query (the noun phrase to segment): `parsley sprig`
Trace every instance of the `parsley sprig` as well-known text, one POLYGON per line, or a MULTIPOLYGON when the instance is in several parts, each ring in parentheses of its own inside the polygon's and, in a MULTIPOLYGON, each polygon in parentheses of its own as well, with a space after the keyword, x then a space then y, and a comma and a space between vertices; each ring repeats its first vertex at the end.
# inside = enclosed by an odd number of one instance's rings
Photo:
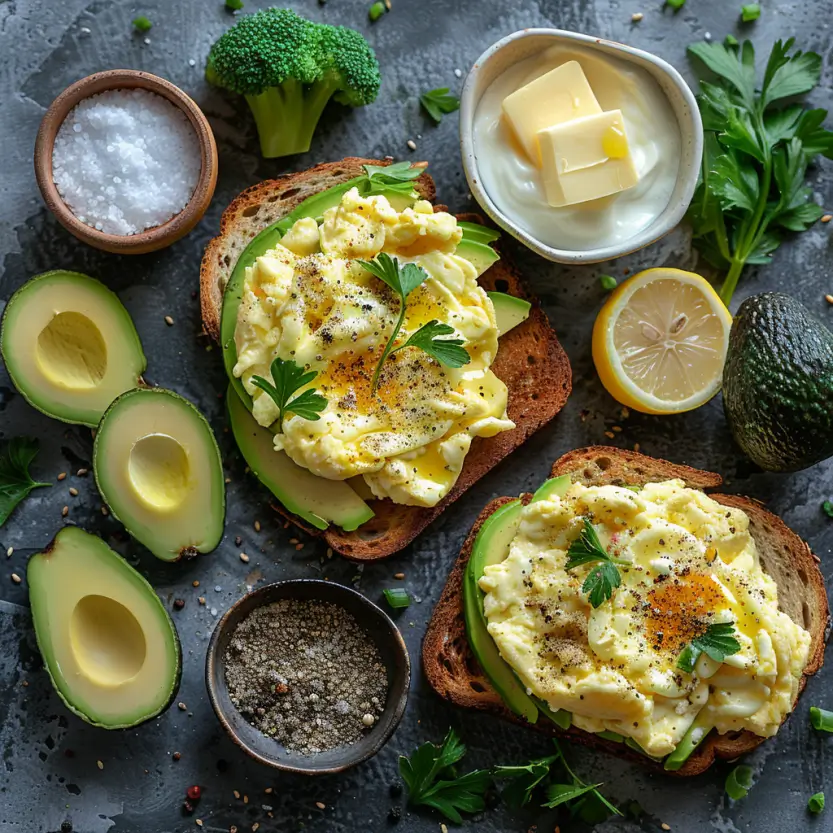
POLYGON ((421 176, 425 168, 421 166, 413 166, 407 161, 402 161, 385 166, 379 166, 366 164, 362 166, 367 177, 367 183, 363 189, 364 196, 393 192, 399 193, 416 200, 419 196, 412 183, 421 176))
POLYGON ((733 655, 741 650, 741 646, 735 635, 734 623, 715 623, 709 625, 704 633, 691 640, 680 653, 676 664, 679 669, 688 673, 692 673, 701 654, 705 653, 717 662, 723 662, 727 656, 733 655))
POLYGON ((616 565, 625 567, 632 566, 629 562, 611 557, 604 548, 589 518, 583 518, 583 528, 579 536, 571 543, 567 553, 567 561, 564 568, 568 571, 585 564, 597 564, 589 573, 582 584, 582 592, 588 595, 592 607, 597 608, 612 597, 613 592, 621 583, 621 576, 616 565))
POLYGON ((389 356, 407 347, 416 347, 429 355, 436 360, 450 367, 458 368, 470 362, 470 357, 462 346, 464 342, 459 339, 443 339, 439 337, 454 333, 454 329, 433 319, 411 335, 403 345, 394 348, 394 344, 404 322, 407 297, 429 277, 425 270, 413 263, 406 264, 400 268, 398 260, 381 251, 372 261, 358 261, 364 268, 395 291, 400 299, 400 311, 397 321, 374 371, 371 389, 375 393, 382 367, 389 356))
POLYGON ((490 770, 476 770, 457 778, 451 768, 466 755, 466 748, 453 729, 449 729, 440 747, 429 741, 418 747, 410 757, 399 756, 399 771, 408 788, 410 804, 434 807, 452 822, 462 823, 461 812, 474 813, 485 810, 485 793, 491 781, 490 770))
POLYGON ((270 371, 274 384, 259 376, 252 376, 252 384, 259 388, 272 398, 279 410, 279 424, 282 426, 286 414, 293 413, 307 420, 316 421, 320 419, 320 414, 327 406, 326 398, 309 388, 293 399, 289 399, 294 393, 314 380, 318 375, 317 371, 306 371, 293 361, 275 358, 271 365, 270 371))
POLYGON ((420 102, 422 106, 428 114, 436 123, 440 123, 444 115, 457 111, 460 106, 460 99, 452 94, 451 95, 448 87, 443 87, 428 91, 420 95, 420 102))
POLYGON ((753 45, 748 40, 739 47, 717 43, 696 42, 688 50, 716 76, 714 81, 701 80, 698 99, 706 136, 700 182, 687 216, 693 227, 695 245, 712 265, 727 272, 719 296, 728 305, 745 264, 767 264, 787 233, 805 231, 822 216, 824 210, 812 201, 812 190, 805 184, 807 167, 819 153, 833 159, 833 133, 821 127, 828 113, 821 109, 806 109, 802 104, 784 101, 809 92, 819 84, 822 60, 817 53, 796 51, 790 55, 794 40, 775 42, 758 88, 753 45))
POLYGON ((38 452, 39 444, 36 439, 24 437, 16 437, 9 440, 0 451, 0 527, 4 524, 16 506, 35 488, 51 486, 53 484, 34 481, 29 473, 29 467, 38 452))

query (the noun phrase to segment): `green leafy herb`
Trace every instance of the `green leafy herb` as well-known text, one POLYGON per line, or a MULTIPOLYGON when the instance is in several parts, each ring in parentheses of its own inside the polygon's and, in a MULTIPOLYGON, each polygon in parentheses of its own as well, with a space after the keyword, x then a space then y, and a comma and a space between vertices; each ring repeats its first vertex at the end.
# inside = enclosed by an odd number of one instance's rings
POLYGON ((272 398, 279 410, 279 423, 281 427, 286 414, 293 413, 306 420, 315 421, 320 419, 320 414, 327 406, 327 399, 310 388, 293 399, 289 399, 296 391, 313 381, 318 375, 317 371, 305 371, 293 361, 277 358, 272 362, 270 370, 274 384, 259 376, 252 376, 252 384, 261 389, 272 398))
POLYGON ((611 815, 622 815, 621 811, 601 794, 598 789, 602 784, 589 785, 584 783, 571 769, 564 756, 558 741, 554 739, 556 750, 556 757, 570 780, 570 783, 558 784, 551 784, 547 790, 548 801, 542 805, 549 808, 567 804, 572 818, 579 817, 588 824, 597 824, 611 815))
POLYGON ((396 323, 375 369, 372 381, 372 393, 376 391, 381 370, 387 358, 392 354, 407 347, 417 347, 438 361, 452 367, 459 367, 471 361, 467 352, 460 346, 463 342, 458 339, 439 339, 438 336, 450 334, 455 331, 448 325, 432 321, 420 328, 400 347, 394 348, 394 344, 404 322, 407 296, 428 278, 427 272, 415 264, 409 263, 400 268, 398 258, 393 258, 381 251, 372 261, 358 261, 362 266, 385 283, 400 296, 400 312, 396 323))
POLYGON ((368 16, 371 22, 377 21, 381 16, 385 14, 387 10, 385 4, 380 0, 376 1, 370 7, 368 11, 368 16))
POLYGON ((233 11, 238 11, 243 9, 244 5, 243 0, 225 0, 225 6, 228 10, 233 11))
POLYGON ((819 792, 810 797, 808 801, 808 810, 814 814, 819 814, 825 809, 825 797, 823 792, 819 792))
POLYGON ((407 608, 410 604, 410 597, 406 590, 399 588, 387 588, 382 591, 386 601, 392 609, 400 609, 407 608))
POLYGON ((585 564, 598 564, 589 572, 582 585, 582 592, 588 595, 591 604, 595 609, 611 598, 614 589, 621 585, 621 577, 617 566, 631 566, 629 562, 612 558, 603 547, 593 526, 589 519, 583 517, 583 529, 579 536, 571 544, 568 550, 565 569, 570 570, 585 564))
POLYGON ((363 188, 364 196, 369 196, 380 193, 394 191, 416 200, 419 196, 411 183, 422 175, 424 168, 419 166, 413 166, 407 161, 402 161, 386 166, 363 165, 368 184, 363 188))
POLYGON ((761 13, 761 9, 759 4, 747 4, 741 7, 741 18, 743 22, 752 22, 758 19, 761 13))
POLYGON ((833 712, 814 706, 810 708, 810 718, 811 724, 815 730, 829 732, 833 733, 833 712))
POLYGON ((724 45, 728 47, 738 47, 739 43, 736 37, 731 34, 727 34, 724 40, 724 45))
POLYGON ((606 274, 602 274, 599 278, 602 289, 606 291, 611 291, 617 287, 617 282, 615 277, 606 274))
POLYGON ((833 503, 828 500, 823 502, 822 507, 825 514, 829 517, 833 518, 833 503))
POLYGON ((408 788, 410 804, 434 807, 452 822, 462 823, 461 812, 476 813, 486 808, 484 796, 492 777, 488 770, 476 770, 458 778, 449 770, 466 754, 466 749, 452 728, 448 730, 441 746, 428 742, 417 748, 410 757, 399 756, 399 771, 408 788))
POLYGON ((440 123, 444 115, 457 111, 460 106, 460 99, 449 93, 449 88, 438 88, 424 93, 420 95, 420 103, 429 115, 435 122, 440 123))
POLYGON ((734 623, 716 623, 709 625, 703 634, 694 638, 683 650, 677 660, 677 668, 691 674, 701 653, 705 653, 717 662, 723 662, 725 658, 740 651, 741 647, 735 636, 734 623))
POLYGON ((752 785, 753 770, 748 766, 738 766, 729 773, 725 783, 725 792, 734 800, 738 800, 747 796, 748 792, 752 785))
POLYGON ((833 134, 821 126, 828 113, 787 100, 811 91, 820 81, 821 57, 814 52, 791 51, 794 40, 775 42, 761 80, 756 79, 754 48, 748 40, 739 47, 700 42, 688 48, 716 78, 712 81, 701 80, 698 99, 706 135, 700 181, 688 213, 694 234, 694 242, 706 260, 726 274, 720 293, 723 302, 729 304, 745 264, 767 264, 787 233, 804 231, 821 217, 824 211, 812 201, 812 190, 805 184, 808 166, 819 153, 833 158, 833 134))
POLYGON ((515 766, 498 766, 492 771, 495 778, 509 780, 509 784, 504 788, 501 794, 507 805, 516 809, 525 806, 531 799, 533 791, 549 776, 551 766, 555 761, 559 760, 557 755, 551 756, 531 761, 527 764, 515 766))
POLYGON ((140 33, 146 33, 152 28, 152 24, 150 20, 145 16, 140 16, 135 18, 132 22, 133 27, 140 33))
POLYGON ((35 488, 51 486, 50 483, 33 481, 29 473, 29 467, 38 453, 39 445, 37 440, 24 437, 15 437, 5 443, 0 453, 0 527, 4 524, 16 506, 35 488))
POLYGON ((684 7, 686 0, 666 0, 666 5, 672 8, 674 11, 678 11, 684 7))

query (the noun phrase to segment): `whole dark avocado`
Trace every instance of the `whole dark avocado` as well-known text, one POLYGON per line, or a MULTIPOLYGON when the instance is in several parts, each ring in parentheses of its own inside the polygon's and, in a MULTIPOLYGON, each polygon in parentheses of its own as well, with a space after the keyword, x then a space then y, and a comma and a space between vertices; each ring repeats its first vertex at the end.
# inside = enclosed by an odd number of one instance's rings
POLYGON ((805 468, 833 455, 833 335, 797 300, 782 293, 765 293, 746 299, 733 321, 723 379, 724 410, 735 440, 749 457, 763 469, 771 471, 793 471, 805 468))

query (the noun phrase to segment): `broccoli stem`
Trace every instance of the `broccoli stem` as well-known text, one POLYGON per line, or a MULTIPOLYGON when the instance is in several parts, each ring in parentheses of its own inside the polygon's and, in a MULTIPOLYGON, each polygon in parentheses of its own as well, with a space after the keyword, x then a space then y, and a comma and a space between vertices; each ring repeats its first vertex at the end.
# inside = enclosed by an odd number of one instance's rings
POLYGON ((288 80, 279 86, 271 87, 256 95, 247 95, 246 99, 253 113, 258 131, 262 155, 266 158, 275 158, 309 151, 313 134, 326 105, 338 88, 337 84, 323 81, 310 85, 304 85, 294 80, 288 80))

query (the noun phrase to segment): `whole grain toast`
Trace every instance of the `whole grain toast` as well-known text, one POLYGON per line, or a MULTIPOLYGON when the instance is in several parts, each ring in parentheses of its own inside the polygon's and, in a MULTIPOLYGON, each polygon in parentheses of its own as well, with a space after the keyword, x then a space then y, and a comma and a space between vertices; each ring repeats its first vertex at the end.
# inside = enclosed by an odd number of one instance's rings
MULTIPOLYGON (((352 533, 333 526, 322 532, 311 528, 278 504, 274 508, 308 533, 323 536, 332 549, 353 560, 368 561, 387 557, 405 547, 435 518, 471 486, 562 409, 572 388, 570 363, 538 302, 531 296, 503 250, 500 259, 480 277, 479 282, 487 291, 498 290, 533 302, 528 319, 500 338, 500 348, 491 369, 509 387, 508 414, 517 427, 490 438, 475 438, 454 488, 433 508, 397 505, 388 499, 367 501, 376 516, 352 533)), ((388 165, 392 160, 350 158, 257 184, 239 195, 222 215, 220 235, 208 243, 201 267, 201 305, 204 330, 218 341, 223 292, 239 255, 255 235, 282 217, 311 195, 363 174, 363 164, 388 165)), ((434 182, 426 172, 415 181, 420 196, 433 202, 435 196, 434 182)), ((476 215, 460 215, 460 219, 482 221, 476 215)))
MULTIPOLYGON (((662 765, 624 745, 572 727, 564 731, 543 716, 532 726, 510 712, 479 665, 467 642, 462 603, 462 586, 465 569, 479 528, 496 509, 515 498, 502 496, 489 503, 478 518, 463 547, 432 616, 422 647, 423 667, 429 682, 438 694, 457 705, 486 711, 546 734, 566 738, 645 765, 660 772, 662 765)), ((775 579, 779 589, 779 607, 812 635, 811 647, 799 688, 799 696, 809 676, 821 669, 829 621, 828 600, 817 560, 806 543, 777 517, 751 498, 708 492, 717 502, 746 511, 764 570, 775 579)), ((711 490, 722 484, 721 476, 616 448, 599 446, 576 450, 561 457, 552 466, 551 477, 568 474, 586 485, 641 485, 648 482, 678 478, 694 489, 711 490)), ((716 759, 733 759, 754 749, 765 739, 744 731, 722 735, 710 734, 679 771, 668 773, 678 776, 693 776, 707 769, 716 759)), ((532 495, 523 498, 527 503, 532 495)))

